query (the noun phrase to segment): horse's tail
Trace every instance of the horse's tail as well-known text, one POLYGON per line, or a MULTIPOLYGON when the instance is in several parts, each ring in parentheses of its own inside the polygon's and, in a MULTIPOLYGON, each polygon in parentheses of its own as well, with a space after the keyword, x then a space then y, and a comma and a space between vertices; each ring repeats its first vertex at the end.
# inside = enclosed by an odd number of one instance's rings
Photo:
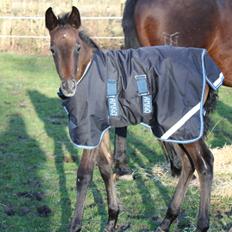
POLYGON ((135 23, 134 16, 135 7, 138 0, 127 0, 125 6, 123 14, 122 24, 124 35, 124 44, 125 48, 136 48, 140 47, 139 41, 138 41, 135 23))

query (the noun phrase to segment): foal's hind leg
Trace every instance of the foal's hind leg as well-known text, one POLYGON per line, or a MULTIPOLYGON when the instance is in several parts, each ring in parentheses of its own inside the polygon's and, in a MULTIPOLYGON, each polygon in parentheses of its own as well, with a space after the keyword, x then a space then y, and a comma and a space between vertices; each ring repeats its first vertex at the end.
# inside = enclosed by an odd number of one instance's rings
POLYGON ((98 149, 95 149, 91 150, 84 150, 82 156, 81 160, 80 165, 77 172, 77 179, 76 183, 77 189, 77 197, 75 211, 73 219, 71 225, 70 232, 78 232, 82 229, 81 228, 83 213, 85 198, 86 200, 87 189, 92 179, 94 165, 95 165, 96 156, 98 153, 98 149))
POLYGON ((176 218, 178 215, 180 208, 180 206, 185 194, 190 181, 191 181, 194 170, 194 166, 191 160, 180 147, 175 149, 178 153, 180 158, 181 158, 182 168, 181 174, 176 189, 175 193, 171 201, 170 201, 168 209, 166 215, 164 219, 156 231, 169 231, 169 228, 171 224, 176 218))
MULTIPOLYGON (((213 176, 213 156, 212 154, 206 145, 202 140, 198 140, 200 141, 194 143, 185 145, 181 145, 181 146, 185 152, 189 159, 192 167, 195 167, 198 173, 200 182, 200 207, 199 211, 197 227, 199 231, 203 232, 208 230, 209 226, 209 208, 211 188, 213 176)), ((181 180, 183 171, 186 170, 186 162, 182 161, 183 167, 181 175, 180 180, 177 186, 176 192, 171 202, 164 220, 161 224, 160 228, 165 231, 168 231, 170 224, 175 218, 177 215, 182 198, 185 191, 183 192, 180 190, 186 190, 187 184, 190 180, 194 169, 187 168, 188 171, 186 177, 181 180), (181 184, 185 180, 185 187, 181 184), (178 190, 178 185, 182 189, 178 190), (188 176, 187 180, 185 178, 188 176)))
POLYGON ((200 205, 198 217, 197 227, 199 231, 207 231, 209 227, 209 208, 210 202, 211 188, 213 176, 213 165, 214 159, 212 154, 203 140, 201 140, 197 142, 192 144, 186 145, 184 145, 184 147, 191 157, 194 163, 194 164, 199 176, 200 186, 200 205))
POLYGON ((115 182, 114 181, 112 169, 112 157, 109 152, 110 151, 109 146, 109 138, 106 137, 110 135, 105 134, 105 139, 104 139, 100 146, 99 151, 99 155, 97 158, 97 164, 99 168, 102 177, 104 181, 107 193, 108 211, 108 222, 105 231, 110 232, 114 231, 117 222, 119 211, 119 206, 116 194, 115 182))

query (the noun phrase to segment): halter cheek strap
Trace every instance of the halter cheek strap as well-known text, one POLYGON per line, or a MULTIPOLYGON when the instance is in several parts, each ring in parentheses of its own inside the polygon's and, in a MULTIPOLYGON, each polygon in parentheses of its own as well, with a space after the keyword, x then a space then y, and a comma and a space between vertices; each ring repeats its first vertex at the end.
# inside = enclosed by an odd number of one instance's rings
POLYGON ((68 98, 70 97, 65 96, 62 91, 60 87, 57 93, 58 97, 63 100, 67 99, 68 98))

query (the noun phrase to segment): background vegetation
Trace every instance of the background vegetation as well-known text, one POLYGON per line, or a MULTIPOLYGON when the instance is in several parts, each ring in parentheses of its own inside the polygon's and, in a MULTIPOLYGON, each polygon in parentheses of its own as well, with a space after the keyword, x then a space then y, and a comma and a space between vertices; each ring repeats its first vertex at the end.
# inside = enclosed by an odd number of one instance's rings
MULTIPOLYGON (((1 98, 0 107, 0 232, 68 232, 69 221, 74 208, 76 192, 75 187, 76 170, 80 159, 81 151, 73 148, 68 138, 66 116, 56 95, 59 84, 58 78, 55 72, 53 62, 50 57, 21 56, 1 53, 0 58, 0 94, 1 98)), ((121 208, 119 223, 122 227, 119 231, 138 232, 144 232, 153 231, 164 215, 169 201, 173 193, 177 180, 170 177, 169 168, 163 157, 161 149, 154 137, 144 127, 130 127, 128 143, 128 153, 129 163, 134 172, 135 180, 131 181, 118 180, 117 185, 121 208)), ((215 114, 208 141, 215 155, 215 178, 213 187, 211 217, 211 232, 228 231, 232 224, 232 193, 231 189, 232 167, 231 145, 232 141, 232 101, 232 91, 223 87, 220 91, 220 100, 215 114)), ((97 168, 94 173, 94 179, 88 192, 83 223, 83 232, 95 232, 102 231, 107 220, 106 196, 103 184, 97 168)), ((171 231, 194 231, 199 200, 198 181, 194 180, 191 184, 179 217, 171 231)))
MULTIPOLYGON (((121 16, 124 0, 116 0, 108 1, 98 0, 97 3, 93 0, 65 0, 61 1, 57 0, 39 0, 41 1, 33 0, 0 0, 0 16, 37 16, 44 17, 45 10, 49 7, 53 7, 56 14, 58 14, 70 11, 72 5, 78 6, 82 16, 121 16)), ((48 36, 48 33, 45 27, 44 18, 36 20, 34 19, 0 19, 0 35, 17 35, 44 36, 48 36)), ((47 38, 42 39, 40 38, 36 39, 20 38, 0 38, 0 51, 16 51, 22 53, 39 54, 37 53, 48 54, 48 46, 49 42, 47 38)), ((91 36, 122 36, 121 24, 120 20, 110 19, 112 20, 83 20, 83 26, 91 36)), ((104 47, 121 47, 123 40, 109 40, 101 39, 97 41, 104 47)))

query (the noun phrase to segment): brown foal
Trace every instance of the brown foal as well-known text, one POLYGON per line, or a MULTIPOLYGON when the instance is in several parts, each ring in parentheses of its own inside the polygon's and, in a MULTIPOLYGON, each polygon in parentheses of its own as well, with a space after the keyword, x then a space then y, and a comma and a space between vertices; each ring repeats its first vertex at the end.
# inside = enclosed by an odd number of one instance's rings
MULTIPOLYGON (((69 97, 74 95, 76 90, 75 86, 82 76, 87 66, 91 59, 95 49, 99 49, 95 43, 80 30, 81 20, 79 12, 77 8, 73 7, 71 13, 67 14, 60 18, 55 16, 51 8, 46 11, 46 26, 49 31, 50 35, 51 50, 58 73, 61 80, 61 89, 65 96, 69 97)), ((200 207, 198 219, 198 229, 201 231, 207 231, 209 227, 209 210, 211 187, 213 176, 213 156, 202 139, 194 143, 179 145, 178 148, 182 163, 183 169, 174 195, 170 203, 165 217, 158 230, 168 231, 171 224, 175 219, 179 212, 181 204, 194 171, 196 169, 199 175, 200 185, 200 207)), ((84 150, 82 156, 80 164, 77 173, 77 201, 74 215, 72 221, 70 231, 75 232, 80 231, 81 227, 85 200, 88 186, 92 180, 93 168, 97 164, 106 187, 108 203, 108 221, 105 231, 114 231, 118 217, 119 210, 112 170, 112 157, 109 148, 109 135, 105 134, 104 138, 99 147, 91 150, 84 150)))

